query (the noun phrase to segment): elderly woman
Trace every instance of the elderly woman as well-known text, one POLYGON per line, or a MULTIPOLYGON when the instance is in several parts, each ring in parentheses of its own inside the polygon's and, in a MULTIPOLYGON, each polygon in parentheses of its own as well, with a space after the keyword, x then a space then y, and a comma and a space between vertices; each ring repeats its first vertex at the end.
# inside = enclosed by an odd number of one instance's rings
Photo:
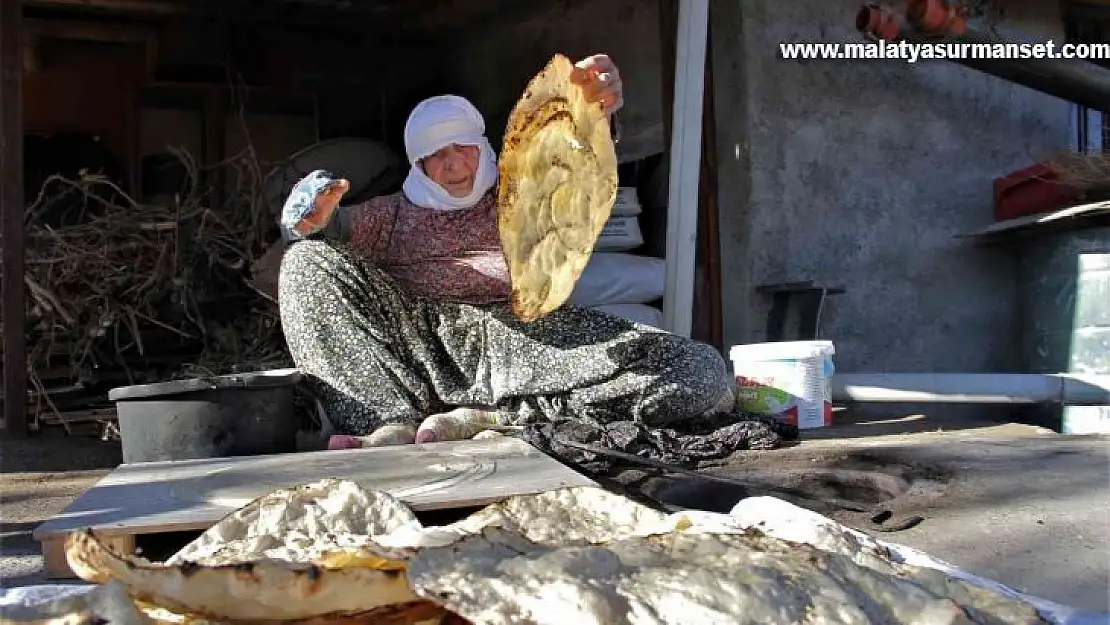
MULTIPOLYGON (((296 240, 286 252, 280 269, 279 294, 282 327, 296 365, 307 375, 333 426, 341 433, 363 435, 389 430, 391 444, 470 437, 491 425, 517 425, 580 414, 600 421, 633 420, 657 427, 706 414, 733 410, 732 382, 723 359, 712 347, 597 311, 567 306, 540 320, 527 324, 516 319, 508 307, 510 285, 494 212, 498 168, 480 113, 462 97, 439 95, 416 105, 407 122, 403 136, 411 170, 400 192, 357 205, 333 207, 346 182, 320 172, 301 181, 287 204, 283 224, 296 240), (298 194, 311 204, 303 220, 290 206, 298 194)), ((617 69, 606 55, 595 55, 577 64, 575 80, 612 115, 624 102, 617 69)))

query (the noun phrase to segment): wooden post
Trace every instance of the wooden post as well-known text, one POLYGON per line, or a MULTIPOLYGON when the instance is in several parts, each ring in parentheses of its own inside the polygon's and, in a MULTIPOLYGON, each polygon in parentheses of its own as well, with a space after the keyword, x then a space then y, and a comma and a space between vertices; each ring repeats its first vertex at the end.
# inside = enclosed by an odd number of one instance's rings
MULTIPOLYGON (((716 121, 713 100, 714 96, 711 39, 711 32, 707 40, 707 45, 703 113, 702 149, 697 249, 695 260, 695 289, 691 338, 706 342, 724 353, 719 238, 719 220, 716 151, 716 121)), ((677 24, 677 0, 659 0, 660 44, 662 71, 662 103, 665 151, 669 154, 674 103, 675 59, 677 24)))
POLYGON ((674 110, 671 132, 666 254, 666 277, 663 312, 665 328, 675 334, 689 337, 692 330, 694 290, 694 274, 697 238, 704 84, 708 28, 708 0, 679 0, 674 87, 674 110))
POLYGON ((3 321, 4 421, 7 437, 22 437, 28 434, 27 410, 27 390, 24 275, 25 267, 23 164, 23 95, 22 91, 23 51, 22 0, 0 0, 0 236, 2 240, 3 273, 0 288, 0 315, 3 321))
POLYGON ((696 311, 704 313, 698 317, 704 322, 704 341, 715 347, 727 356, 727 347, 723 343, 723 309, 721 291, 721 281, 716 126, 714 102, 713 61, 709 34, 707 41, 702 127, 702 150, 699 187, 700 193, 698 230, 697 265, 702 274, 704 291, 698 293, 696 311))

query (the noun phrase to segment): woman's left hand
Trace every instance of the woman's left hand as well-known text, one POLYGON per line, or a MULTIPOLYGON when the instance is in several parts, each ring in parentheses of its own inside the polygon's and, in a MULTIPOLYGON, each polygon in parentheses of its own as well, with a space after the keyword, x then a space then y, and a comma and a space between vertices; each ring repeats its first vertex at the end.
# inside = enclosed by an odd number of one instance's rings
POLYGON ((611 115, 617 112, 623 105, 623 88, 618 69, 609 56, 604 54, 597 54, 588 57, 575 64, 576 68, 571 77, 572 82, 582 86, 589 102, 602 102, 607 114, 611 115))

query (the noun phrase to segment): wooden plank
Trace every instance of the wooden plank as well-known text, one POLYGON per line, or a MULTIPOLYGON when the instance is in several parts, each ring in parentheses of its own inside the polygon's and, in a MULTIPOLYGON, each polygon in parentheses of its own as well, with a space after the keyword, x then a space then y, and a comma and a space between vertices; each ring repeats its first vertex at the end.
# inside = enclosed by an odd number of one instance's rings
POLYGON ((957 238, 970 238, 989 239, 1023 232, 1042 231, 1049 231, 1055 228, 1081 227, 1093 225, 1096 218, 1110 215, 1110 201, 1101 201, 1069 207, 1052 212, 1027 215, 994 223, 983 229, 976 232, 957 235, 957 238))
POLYGON ((705 68, 708 28, 708 3, 704 0, 679 0, 676 50, 674 104, 670 158, 666 254, 666 277, 663 308, 665 329, 677 335, 689 337, 692 330, 694 269, 697 244, 697 231, 705 68))
POLYGON ((35 540, 43 541, 61 537, 76 529, 90 528, 104 535, 130 535, 207 529, 228 514, 268 492, 331 477, 349 479, 365 487, 388 491, 417 511, 486 505, 513 495, 530 494, 570 486, 589 486, 595 483, 516 438, 506 437, 498 439, 234 458, 123 464, 34 531, 35 540))
POLYGON ((0 288, 0 315, 3 319, 4 387, 4 423, 7 436, 20 437, 29 433, 25 398, 27 383, 25 331, 25 297, 23 279, 25 269, 23 163, 23 101, 22 81, 23 63, 22 6, 20 0, 0 0, 0 235, 2 239, 3 279, 0 288))
MULTIPOLYGON (((48 579, 56 580, 65 579, 73 579, 77 577, 68 564, 65 554, 65 536, 55 536, 42 541, 43 567, 44 576, 48 579)), ((99 537, 109 549, 119 554, 134 555, 136 550, 136 543, 134 535, 115 535, 103 536, 99 537)))

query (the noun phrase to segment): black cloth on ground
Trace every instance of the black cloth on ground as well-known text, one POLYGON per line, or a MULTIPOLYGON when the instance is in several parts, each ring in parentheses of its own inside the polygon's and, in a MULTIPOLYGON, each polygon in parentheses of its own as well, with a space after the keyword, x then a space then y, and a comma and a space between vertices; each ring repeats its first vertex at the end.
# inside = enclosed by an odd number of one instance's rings
POLYGON ((595 474, 605 473, 623 462, 618 460, 565 445, 561 441, 587 444, 687 468, 706 461, 724 459, 741 450, 772 450, 798 438, 798 428, 768 417, 738 413, 688 420, 671 428, 654 428, 635 421, 615 421, 603 422, 584 417, 565 418, 528 424, 520 436, 535 447, 565 463, 595 474))

